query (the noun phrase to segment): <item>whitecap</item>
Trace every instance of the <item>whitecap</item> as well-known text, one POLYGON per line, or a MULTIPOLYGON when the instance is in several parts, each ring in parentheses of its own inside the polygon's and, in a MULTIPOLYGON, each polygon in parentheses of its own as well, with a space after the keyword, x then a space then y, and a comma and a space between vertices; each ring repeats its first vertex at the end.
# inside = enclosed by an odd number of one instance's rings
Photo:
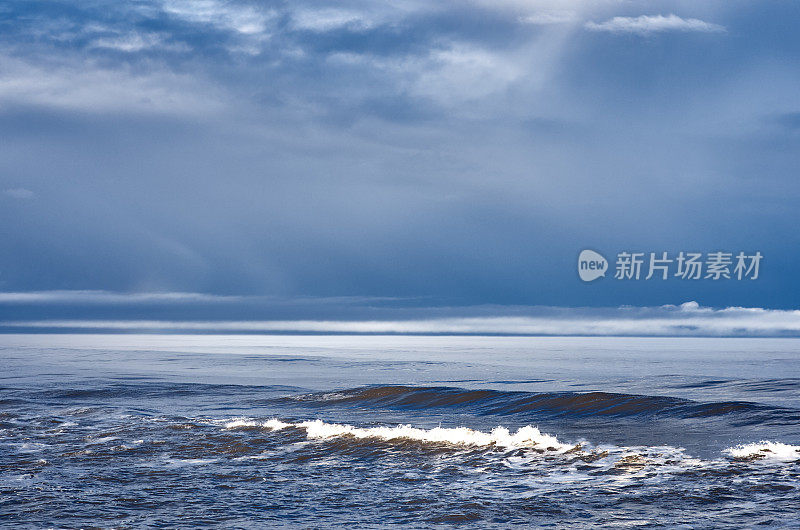
POLYGON ((478 447, 494 446, 506 449, 525 448, 537 448, 560 452, 570 450, 574 445, 561 443, 555 436, 543 433, 537 428, 529 425, 521 428, 514 433, 503 427, 497 427, 488 433, 465 427, 447 428, 438 427, 430 429, 415 428, 408 425, 401 425, 390 427, 375 427, 361 428, 346 424, 326 423, 318 419, 295 424, 293 426, 305 429, 308 437, 314 439, 324 439, 333 437, 350 436, 361 439, 374 438, 385 440, 409 439, 429 443, 443 443, 455 445, 478 447))
POLYGON ((264 422, 241 418, 224 423, 224 429, 251 428, 265 428, 273 430, 280 430, 290 426, 291 424, 286 423, 274 418, 264 422))
POLYGON ((800 461, 800 446, 796 446, 777 442, 763 440, 756 443, 743 444, 733 447, 725 449, 724 453, 738 460, 758 460, 762 459, 767 460, 785 462, 789 462, 800 461))

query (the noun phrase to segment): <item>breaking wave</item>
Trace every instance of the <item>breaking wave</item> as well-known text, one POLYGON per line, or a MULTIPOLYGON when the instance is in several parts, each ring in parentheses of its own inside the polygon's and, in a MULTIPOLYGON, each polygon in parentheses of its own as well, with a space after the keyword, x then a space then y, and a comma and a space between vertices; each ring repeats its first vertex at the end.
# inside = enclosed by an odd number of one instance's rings
POLYGON ((740 460, 756 460, 760 459, 771 460, 781 462, 800 462, 800 446, 796 446, 787 444, 769 441, 761 441, 757 443, 744 444, 725 449, 723 452, 735 459, 740 460))
POLYGON ((540 432, 538 428, 531 426, 522 427, 513 433, 505 427, 496 427, 490 432, 484 432, 465 427, 448 428, 438 427, 430 429, 415 428, 409 425, 369 427, 361 428, 346 424, 328 423, 318 420, 295 423, 287 423, 274 418, 264 422, 258 422, 250 420, 236 420, 225 423, 225 429, 233 429, 245 427, 260 427, 272 430, 279 430, 289 427, 305 430, 308 439, 325 439, 337 437, 352 437, 358 439, 378 439, 386 441, 399 440, 411 440, 426 443, 435 443, 477 447, 487 447, 491 446, 504 449, 527 448, 537 448, 555 452, 565 452, 575 446, 562 443, 554 436, 540 432))
MULTIPOLYGON (((637 471, 648 466, 678 465, 682 467, 703 465, 704 461, 688 456, 683 448, 667 446, 630 446, 596 445, 584 440, 574 443, 564 443, 555 436, 542 432, 536 427, 529 425, 519 428, 515 433, 502 425, 487 432, 464 427, 423 429, 406 425, 359 427, 347 424, 328 423, 319 419, 297 422, 286 422, 275 418, 264 421, 249 419, 237 419, 225 422, 222 428, 229 430, 263 429, 271 431, 290 429, 303 432, 308 440, 350 439, 359 441, 408 442, 449 445, 458 448, 490 448, 506 453, 516 450, 531 450, 537 454, 566 455, 571 459, 586 462, 609 460, 615 467, 637 471)), ((779 463, 800 463, 800 447, 768 440, 724 449, 722 453, 731 462, 759 461, 779 463)), ((705 463, 720 463, 718 460, 705 463)))

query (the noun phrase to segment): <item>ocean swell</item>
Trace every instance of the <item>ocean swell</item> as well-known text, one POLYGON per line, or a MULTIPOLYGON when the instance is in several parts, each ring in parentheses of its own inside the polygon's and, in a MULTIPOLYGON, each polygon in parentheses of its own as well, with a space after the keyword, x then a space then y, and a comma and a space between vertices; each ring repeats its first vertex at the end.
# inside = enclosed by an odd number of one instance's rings
POLYGON ((317 393, 279 398, 278 401, 301 403, 315 407, 338 406, 352 406, 401 410, 453 409, 473 414, 484 415, 526 415, 537 417, 615 417, 652 416, 679 418, 693 418, 729 415, 738 415, 743 422, 749 423, 794 424, 800 422, 800 411, 790 408, 778 407, 744 401, 700 402, 674 397, 602 392, 579 393, 575 392, 531 392, 488 390, 474 390, 446 387, 371 386, 333 392, 317 393))

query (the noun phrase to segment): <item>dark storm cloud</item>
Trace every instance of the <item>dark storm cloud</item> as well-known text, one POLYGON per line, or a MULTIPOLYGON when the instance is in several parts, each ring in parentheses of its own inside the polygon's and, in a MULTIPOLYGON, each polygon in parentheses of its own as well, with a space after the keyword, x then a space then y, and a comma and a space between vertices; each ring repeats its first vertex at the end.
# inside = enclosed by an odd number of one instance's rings
POLYGON ((655 305, 697 299, 705 304, 792 307, 800 285, 792 271, 797 259, 797 133, 797 37, 782 21, 796 15, 794 7, 778 3, 738 3, 494 2, 439 3, 175 1, 155 2, 6 2, 0 12, 0 173, 0 291, 99 290, 133 292, 201 292, 220 295, 424 297, 424 304, 655 305), (584 246, 606 251, 763 250, 770 268, 756 284, 578 284, 573 259, 584 246))

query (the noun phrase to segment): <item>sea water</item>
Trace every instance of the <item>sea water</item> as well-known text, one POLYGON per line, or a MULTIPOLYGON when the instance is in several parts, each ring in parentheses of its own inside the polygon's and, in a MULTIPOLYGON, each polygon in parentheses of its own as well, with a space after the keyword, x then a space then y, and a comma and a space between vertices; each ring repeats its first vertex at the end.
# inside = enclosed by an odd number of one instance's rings
POLYGON ((513 524, 576 528, 657 525, 668 527, 797 527, 800 523, 800 339, 337 336, 171 335, 0 335, 0 525, 38 527, 200 527, 379 527, 394 523, 410 527, 505 527, 513 524))

